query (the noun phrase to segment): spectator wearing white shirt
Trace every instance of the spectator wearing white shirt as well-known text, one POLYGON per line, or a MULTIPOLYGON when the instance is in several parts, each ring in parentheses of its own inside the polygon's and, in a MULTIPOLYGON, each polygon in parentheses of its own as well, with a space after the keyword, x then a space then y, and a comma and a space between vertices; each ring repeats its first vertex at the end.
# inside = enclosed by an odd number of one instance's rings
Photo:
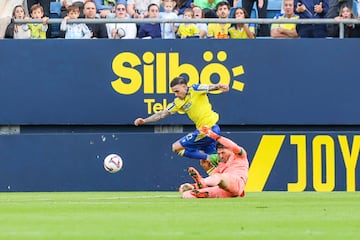
MULTIPOLYGON (((137 28, 135 23, 109 23, 105 25, 107 25, 108 37, 111 39, 135 39, 136 37, 137 32, 137 28)), ((128 16, 125 4, 119 3, 121 4, 117 4, 115 8, 115 12, 116 18, 123 19, 129 18, 128 17, 128 16)))

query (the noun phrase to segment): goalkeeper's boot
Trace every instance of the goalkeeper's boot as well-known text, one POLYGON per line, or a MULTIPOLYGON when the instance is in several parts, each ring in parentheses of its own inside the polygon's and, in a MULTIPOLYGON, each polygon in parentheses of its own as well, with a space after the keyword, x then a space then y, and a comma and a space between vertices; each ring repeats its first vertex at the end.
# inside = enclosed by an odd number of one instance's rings
POLYGON ((191 195, 195 196, 197 198, 207 198, 209 197, 209 193, 205 191, 206 192, 197 191, 199 190, 193 189, 195 190, 190 191, 191 195))
POLYGON ((199 189, 207 187, 206 184, 205 184, 203 179, 196 169, 192 167, 189 167, 188 171, 190 176, 192 177, 196 184, 195 188, 199 189))

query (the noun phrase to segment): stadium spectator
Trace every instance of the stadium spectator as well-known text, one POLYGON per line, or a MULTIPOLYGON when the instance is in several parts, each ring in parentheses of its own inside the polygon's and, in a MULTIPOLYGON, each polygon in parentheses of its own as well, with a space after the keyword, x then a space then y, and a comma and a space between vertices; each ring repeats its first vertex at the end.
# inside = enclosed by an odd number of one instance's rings
POLYGON ((28 24, 20 24, 14 23, 13 19, 30 19, 26 14, 26 10, 23 5, 16 5, 13 10, 11 23, 8 25, 5 34, 5 38, 22 39, 30 39, 31 35, 31 32, 29 28, 28 24))
MULTIPOLYGON (((135 23, 108 23, 107 25, 106 23, 108 35, 110 39, 135 39, 137 34, 137 28, 135 23)), ((117 5, 115 10, 116 18, 121 19, 129 18, 128 17, 126 8, 126 4, 121 3, 117 5)))
POLYGON ((44 18, 44 12, 43 7, 39 4, 34 4, 30 9, 30 14, 33 19, 42 19, 42 23, 40 24, 36 23, 32 23, 28 24, 29 27, 31 31, 31 39, 46 39, 46 33, 48 29, 48 27, 47 22, 49 18, 45 16, 44 18))
POLYGON ((91 33, 86 24, 84 23, 68 23, 67 21, 69 20, 78 19, 80 15, 80 10, 78 6, 76 5, 69 5, 67 9, 67 16, 65 16, 61 23, 60 28, 61 31, 66 31, 65 35, 65 39, 87 39, 91 38, 91 33))
MULTIPOLYGON (((271 37, 274 38, 297 38, 298 36, 296 29, 296 24, 292 23, 273 23, 271 26, 271 37)), ((299 16, 295 15, 294 10, 294 0, 284 0, 283 3, 283 9, 284 13, 280 13, 275 16, 274 19, 299 19, 299 16)))
POLYGON ((188 169, 190 175, 194 180, 196 184, 185 183, 180 186, 179 190, 183 198, 218 198, 245 197, 245 188, 248 177, 248 173, 249 163, 247 158, 247 154, 244 148, 241 147, 231 140, 214 132, 206 126, 199 129, 201 133, 205 133, 209 137, 217 141, 217 153, 221 160, 216 168, 210 176, 203 178, 195 168, 191 167, 188 169))
POLYGON ((11 1, 0 1, 0 39, 4 37, 7 26, 11 23, 12 13, 15 6, 19 5, 23 5, 24 0, 13 0, 11 1))
MULTIPOLYGON (((206 38, 208 29, 208 25, 205 23, 196 23, 196 26, 200 29, 199 38, 206 38)), ((204 18, 204 16, 203 12, 201 8, 197 6, 192 7, 194 14, 194 19, 199 19, 204 18)))
MULTIPOLYGON (((173 0, 164 0, 162 5, 164 9, 164 12, 160 12, 159 14, 159 18, 164 19, 174 19, 178 18, 178 15, 175 13, 174 8, 176 4, 177 3, 173 0)), ((175 24, 173 23, 164 23, 166 24, 161 24, 162 34, 163 34, 162 38, 165 39, 175 39, 175 35, 177 28, 175 24)))
POLYGON ((27 0, 27 4, 29 13, 31 13, 31 7, 35 5, 36 4, 40 4, 42 6, 43 10, 43 15, 46 17, 50 17, 50 0, 27 0))
POLYGON ((67 8, 72 5, 77 5, 79 7, 80 11, 80 16, 78 17, 83 18, 84 16, 83 11, 84 7, 84 3, 88 0, 60 0, 61 6, 60 18, 65 18, 63 17, 67 16, 67 8))
POLYGON ((148 8, 150 5, 151 4, 156 4, 160 9, 160 0, 127 0, 127 11, 129 15, 133 18, 141 18, 150 17, 149 15, 148 8))
POLYGON ((176 2, 175 12, 180 16, 183 15, 184 10, 188 8, 190 8, 194 6, 193 0, 178 0, 174 1, 176 2))
MULTIPOLYGON (((139 26, 138 36, 139 38, 148 39, 161 38, 162 36, 160 23, 144 23, 139 26)), ((159 5, 153 3, 148 6, 148 14, 149 14, 148 18, 152 18, 155 19, 159 17, 159 5)))
MULTIPOLYGON (((345 24, 344 27, 344 37, 347 38, 359 38, 360 36, 360 25, 356 24, 345 24)), ((335 20, 354 19, 356 18, 352 8, 345 5, 343 5, 340 9, 339 16, 335 17, 335 20)), ((339 37, 339 25, 335 25, 337 26, 334 30, 335 32, 331 35, 339 37)))
POLYGON ((215 140, 200 133, 198 129, 203 126, 209 126, 214 132, 219 133, 220 129, 217 123, 219 119, 219 114, 213 111, 207 95, 209 91, 214 91, 219 90, 222 92, 229 92, 229 84, 196 84, 188 86, 185 78, 181 77, 176 77, 170 82, 170 86, 175 96, 174 101, 165 109, 146 118, 138 118, 134 121, 134 125, 137 126, 152 122, 156 122, 169 116, 176 113, 186 113, 196 126, 196 130, 181 138, 172 144, 172 151, 179 155, 193 159, 206 160, 212 163, 212 165, 216 166, 219 160, 216 152, 216 142, 215 140))
MULTIPOLYGON (((242 6, 250 16, 255 2, 259 18, 267 18, 267 12, 268 0, 242 0, 242 6)), ((259 27, 259 29, 257 33, 257 36, 262 37, 267 37, 270 35, 269 26, 268 24, 260 24, 259 27)))
MULTIPOLYGON (((247 24, 248 23, 239 23, 231 26, 228 31, 229 31, 229 37, 235 39, 244 39, 249 38, 254 39, 256 35, 255 34, 255 25, 251 23, 247 24)), ((239 7, 234 10, 234 18, 237 19, 242 19, 249 18, 249 16, 245 9, 241 7, 239 7)))
MULTIPOLYGON (((31 13, 31 7, 36 4, 40 4, 42 6, 43 12, 43 17, 49 18, 50 16, 50 0, 27 0, 27 2, 28 12, 31 13)), ((51 25, 47 25, 48 29, 47 27, 46 36, 47 38, 51 37, 51 25)))
MULTIPOLYGON (((349 7, 353 5, 353 0, 328 0, 328 3, 329 7, 328 11, 326 15, 326 18, 334 18, 338 16, 339 16, 340 10, 343 6, 349 6, 349 7)), ((357 2, 359 2, 358 0, 357 2)))
POLYGON ((126 0, 94 0, 96 6, 97 12, 101 18, 112 17, 114 16, 115 10, 115 6, 118 4, 122 3, 126 5, 126 0))
MULTIPOLYGON (((200 31, 196 24, 192 23, 181 23, 179 26, 177 33, 177 36, 182 39, 189 38, 195 38, 193 37, 199 38, 200 31)), ((183 16, 184 19, 193 19, 194 15, 193 9, 189 8, 184 11, 183 16)))
MULTIPOLYGON (((295 0, 294 3, 295 13, 299 15, 300 19, 321 19, 325 18, 328 10, 328 0, 312 1, 314 0, 295 0)), ((297 24, 297 32, 300 38, 323 38, 327 37, 327 29, 325 24, 297 24)))
MULTIPOLYGON (((108 38, 108 35, 106 25, 102 23, 97 24, 93 23, 88 23, 86 24, 91 32, 92 39, 93 38, 108 38)), ((96 18, 96 14, 97 12, 95 3, 92 1, 86 1, 84 5, 84 11, 83 9, 84 16, 85 18, 90 19, 94 19, 96 18)))
MULTIPOLYGON (((208 30, 207 37, 209 38, 224 39, 229 38, 228 31, 228 30, 231 26, 230 22, 226 24, 220 23, 209 23, 208 26, 208 30)), ((216 5, 216 12, 217 16, 221 19, 226 19, 229 17, 230 11, 230 6, 228 2, 224 1, 220 2, 216 5)))

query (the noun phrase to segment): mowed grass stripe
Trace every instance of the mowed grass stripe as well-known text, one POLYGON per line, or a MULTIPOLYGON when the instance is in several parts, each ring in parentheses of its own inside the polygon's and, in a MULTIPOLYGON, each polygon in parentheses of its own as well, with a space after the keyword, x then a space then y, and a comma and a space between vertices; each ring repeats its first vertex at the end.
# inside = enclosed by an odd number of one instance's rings
POLYGON ((181 199, 178 193, 174 192, 55 192, 33 193, 0 193, 0 239, 220 239, 343 239, 360 239, 360 194, 356 192, 333 192, 329 193, 307 192, 298 193, 276 192, 247 193, 246 198, 220 199, 181 199))

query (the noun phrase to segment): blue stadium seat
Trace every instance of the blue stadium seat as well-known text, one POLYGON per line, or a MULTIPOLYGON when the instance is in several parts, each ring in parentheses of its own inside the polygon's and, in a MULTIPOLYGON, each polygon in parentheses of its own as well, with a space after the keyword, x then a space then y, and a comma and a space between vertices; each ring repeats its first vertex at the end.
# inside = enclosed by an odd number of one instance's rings
MULTIPOLYGON (((58 1, 54 2, 50 2, 50 18, 60 18, 61 7, 61 3, 58 1)), ((60 24, 51 24, 51 37, 54 38, 59 37, 60 35, 60 24)))
POLYGON ((282 0, 269 0, 268 3, 267 14, 267 18, 274 18, 275 15, 280 13, 282 10, 282 0))

